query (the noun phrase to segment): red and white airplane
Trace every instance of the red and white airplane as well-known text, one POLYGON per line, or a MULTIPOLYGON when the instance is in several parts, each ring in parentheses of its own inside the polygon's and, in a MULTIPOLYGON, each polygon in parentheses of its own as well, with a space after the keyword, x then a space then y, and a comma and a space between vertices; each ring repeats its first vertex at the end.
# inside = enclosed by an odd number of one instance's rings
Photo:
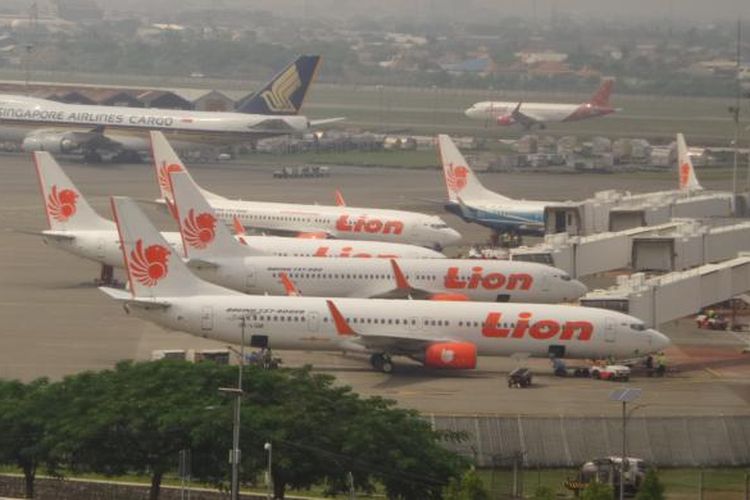
MULTIPOLYGON (((113 267, 122 267, 123 261, 115 224, 96 213, 79 190, 51 155, 46 152, 33 152, 33 156, 49 228, 39 233, 46 243, 86 259, 102 263, 102 281, 109 281, 112 277, 113 267)), ((326 257, 381 258, 446 258, 442 253, 419 246, 394 243, 345 240, 324 240, 298 239, 269 236, 241 236, 236 237, 244 244, 248 254, 259 255, 326 257)), ((180 232, 163 232, 163 237, 178 254, 184 254, 180 232)))
POLYGON ((419 259, 359 259, 321 259, 314 257, 290 257, 258 256, 233 239, 225 225, 218 221, 215 213, 185 172, 171 172, 171 191, 174 196, 174 212, 179 221, 186 256, 190 268, 196 271, 200 277, 217 284, 250 294, 299 294, 310 296, 380 298, 412 298, 434 300, 459 300, 549 303, 574 301, 587 292, 587 287, 563 271, 544 264, 501 260, 419 259))
POLYGON ((647 327, 637 318, 605 309, 556 305, 415 301, 301 297, 248 296, 201 280, 190 272, 180 257, 163 239, 134 201, 116 196, 112 201, 113 213, 117 222, 131 291, 102 287, 102 291, 124 303, 128 311, 164 327, 230 343, 242 343, 282 350, 351 351, 369 353, 374 367, 387 372, 393 369, 391 356, 407 356, 433 368, 474 369, 478 356, 505 356, 521 353, 537 356, 555 356, 575 358, 632 358, 663 350, 670 342, 666 336, 647 327))
POLYGON ((609 99, 614 83, 613 79, 605 79, 600 87, 588 102, 580 104, 486 101, 476 103, 464 112, 467 117, 487 122, 492 121, 501 126, 509 126, 517 124, 528 130, 535 126, 544 129, 547 122, 568 122, 604 116, 619 111, 609 105, 609 99))
MULTIPOLYGON (((458 243, 462 236, 438 217, 414 212, 386 209, 364 208, 337 205, 333 206, 230 200, 210 192, 202 190, 220 219, 230 224, 236 217, 243 226, 259 230, 302 236, 406 243, 439 249, 458 243)), ((151 135, 154 164, 161 196, 168 204, 174 200, 169 188, 168 171, 188 171, 161 132, 152 131, 151 135)))

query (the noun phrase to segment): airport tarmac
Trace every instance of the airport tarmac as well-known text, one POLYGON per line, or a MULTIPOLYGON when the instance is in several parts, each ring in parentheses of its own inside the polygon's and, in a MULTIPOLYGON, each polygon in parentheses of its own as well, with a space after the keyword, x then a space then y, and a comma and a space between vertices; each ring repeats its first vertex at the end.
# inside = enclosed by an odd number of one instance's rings
MULTIPOLYGON (((45 229, 46 223, 33 164, 27 155, 9 154, 0 156, 0 227, 3 237, 0 258, 0 377, 28 380, 42 376, 56 378, 76 372, 108 368, 121 359, 149 359, 152 350, 225 347, 210 341, 166 330, 125 314, 122 307, 98 291, 92 283, 99 271, 98 265, 44 245, 39 237, 19 232, 45 229)), ((471 414, 616 415, 620 408, 606 399, 616 384, 585 379, 552 378, 547 360, 528 360, 536 374, 533 389, 507 389, 505 376, 520 362, 514 359, 480 358, 478 371, 449 373, 427 370, 407 360, 397 362, 397 372, 390 376, 372 371, 365 359, 337 354, 288 352, 280 353, 287 367, 310 363, 364 394, 396 399, 401 405, 429 413, 471 414)), ((444 192, 440 171, 333 167, 330 179, 272 179, 272 169, 234 163, 189 166, 195 178, 204 188, 231 197, 272 201, 332 204, 336 187, 342 191, 349 205, 410 209, 443 214, 446 221, 462 233, 468 243, 487 240, 487 230, 464 223, 429 200, 442 200, 444 192)), ((739 353, 744 341, 728 333, 698 330, 687 320, 662 327, 676 344, 667 351, 677 372, 662 379, 634 377, 628 385, 644 388, 642 415, 705 415, 750 413, 750 358, 739 353)), ((569 174, 510 174, 483 175, 488 187, 518 198, 559 200, 584 198, 601 189, 626 189, 634 192, 674 188, 674 180, 640 180, 633 175, 569 174)), ((108 195, 115 194, 150 200, 158 194, 151 165, 87 165, 62 161, 67 172, 97 211, 109 218, 108 195)), ((167 216, 150 207, 149 212, 164 230, 175 230, 167 216)), ((725 189, 726 182, 704 182, 708 188, 725 189)))

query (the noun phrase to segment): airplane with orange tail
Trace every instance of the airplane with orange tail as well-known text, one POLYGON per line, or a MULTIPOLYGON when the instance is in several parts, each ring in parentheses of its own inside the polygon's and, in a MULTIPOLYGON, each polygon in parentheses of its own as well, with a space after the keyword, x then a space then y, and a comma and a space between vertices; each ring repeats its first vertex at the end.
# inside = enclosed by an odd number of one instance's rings
MULTIPOLYGON (((418 245, 438 250, 458 243, 462 237, 457 231, 451 228, 439 217, 410 211, 387 209, 355 207, 343 205, 321 205, 233 200, 199 188, 221 220, 230 225, 236 217, 243 226, 280 235, 304 237, 332 238, 373 241, 418 245)), ((174 200, 167 179, 170 171, 188 171, 161 131, 151 131, 153 161, 162 201, 169 205, 174 200)), ((190 181, 196 182, 189 176, 190 181)))
POLYGON ((487 122, 493 122, 500 126, 506 126, 519 125, 529 131, 532 127, 546 128, 546 123, 555 122, 570 122, 599 117, 614 113, 619 110, 610 106, 609 101, 614 83, 614 79, 605 79, 599 88, 589 101, 579 104, 524 102, 512 102, 486 101, 476 103, 465 111, 465 115, 470 118, 487 122))
POLYGON ((586 287, 563 271, 544 264, 517 261, 493 260, 430 259, 322 259, 314 257, 289 257, 257 256, 233 239, 229 231, 185 172, 170 172, 170 188, 174 198, 174 213, 179 222, 185 254, 189 267, 204 279, 245 293, 279 295, 300 293, 306 296, 381 298, 409 298, 433 300, 462 300, 549 303, 574 301, 587 292, 586 287))
POLYGON ((559 305, 414 301, 344 298, 249 296, 202 280, 192 274, 177 252, 170 248, 135 202, 129 198, 113 197, 112 205, 130 285, 128 291, 100 286, 101 291, 124 304, 126 311, 166 328, 234 344, 245 342, 252 346, 272 349, 338 352, 347 351, 369 354, 372 366, 384 372, 393 371, 392 356, 404 356, 418 361, 428 367, 442 369, 475 369, 478 356, 506 356, 523 353, 534 356, 601 359, 610 356, 620 359, 644 356, 662 350, 670 343, 667 337, 655 330, 646 328, 643 321, 628 315, 605 309, 559 305))

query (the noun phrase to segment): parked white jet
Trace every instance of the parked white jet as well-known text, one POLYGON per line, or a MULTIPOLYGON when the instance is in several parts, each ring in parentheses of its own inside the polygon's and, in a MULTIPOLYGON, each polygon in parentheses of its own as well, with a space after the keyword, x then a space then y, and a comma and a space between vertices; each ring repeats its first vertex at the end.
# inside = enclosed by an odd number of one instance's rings
MULTIPOLYGON (((412 244, 439 249, 457 243, 461 238, 460 234, 438 217, 419 213, 396 210, 339 206, 311 205, 231 200, 201 189, 220 219, 231 224, 235 218, 244 226, 254 229, 303 236, 339 238, 361 240, 370 240, 412 244)), ((187 170, 162 133, 156 131, 151 133, 154 164, 161 196, 168 204, 173 202, 173 197, 169 189, 168 172, 187 170)))
MULTIPOLYGON (((112 277, 113 267, 123 267, 123 261, 115 224, 97 214, 52 156, 46 152, 34 152, 33 156, 49 228, 40 233, 46 243, 79 256, 102 264, 102 281, 109 282, 112 277)), ((387 258, 444 258, 443 254, 423 247, 393 243, 343 240, 321 240, 301 239, 267 236, 241 236, 237 238, 243 242, 248 253, 258 255, 368 258, 372 257, 387 258)), ((180 232, 163 232, 163 236, 180 256, 183 252, 180 232)))
POLYGON ((463 156, 448 135, 440 134, 438 138, 438 143, 448 197, 448 202, 444 208, 468 222, 474 222, 488 227, 497 232, 506 232, 522 234, 544 234, 544 208, 552 202, 514 199, 486 189, 480 182, 463 156))
POLYGON ((598 117, 613 113, 618 111, 609 105, 609 99, 614 81, 607 78, 589 101, 581 104, 508 102, 488 101, 476 103, 465 111, 466 116, 473 119, 488 121, 493 121, 501 126, 521 125, 524 129, 528 130, 535 126, 545 128, 545 124, 551 122, 569 122, 598 117))
POLYGON ((300 56, 286 67, 258 92, 241 104, 235 112, 222 112, 69 104, 32 97, 15 95, 0 95, 0 141, 18 141, 26 151, 47 151, 55 153, 82 153, 88 160, 96 161, 101 159, 100 154, 105 151, 124 154, 149 150, 148 130, 158 129, 169 133, 173 141, 183 147, 199 145, 221 145, 256 141, 261 138, 307 131, 311 127, 324 124, 338 119, 311 121, 306 117, 298 114, 320 61, 320 56, 300 56))
POLYGON ((114 197, 112 204, 121 239, 131 291, 102 287, 102 291, 124 303, 128 311, 164 327, 226 342, 240 343, 246 333, 246 342, 253 346, 314 351, 356 351, 370 354, 373 366, 387 372, 392 371, 391 355, 403 355, 420 361, 427 366, 436 368, 475 369, 478 355, 503 356, 521 353, 537 356, 552 356, 579 358, 633 358, 661 350, 669 344, 668 338, 655 330, 647 329, 640 319, 610 310, 571 306, 549 305, 382 300, 378 299, 335 299, 305 297, 248 296, 201 280, 192 274, 176 252, 171 249, 136 204, 131 199, 114 197))
MULTIPOLYGON (((440 154, 448 197, 448 201, 444 206, 447 211, 454 213, 467 222, 474 222, 488 227, 497 232, 507 232, 523 234, 536 234, 540 235, 544 233, 544 217, 545 207, 553 203, 548 201, 524 200, 514 199, 489 190, 483 186, 449 136, 439 134, 438 141, 440 154)), ((682 134, 677 134, 679 164, 678 173, 678 190, 684 192, 691 192, 703 189, 698 181, 682 134)))
POLYGON ((415 259, 371 259, 355 261, 351 259, 321 259, 313 257, 291 257, 257 256, 234 239, 185 172, 171 172, 170 176, 176 216, 179 222, 189 266, 204 279, 246 293, 280 295, 290 292, 290 280, 298 287, 294 292, 307 296, 403 298, 422 298, 432 300, 462 300, 549 303, 572 301, 586 293, 586 287, 561 270, 543 264, 501 260, 415 259))

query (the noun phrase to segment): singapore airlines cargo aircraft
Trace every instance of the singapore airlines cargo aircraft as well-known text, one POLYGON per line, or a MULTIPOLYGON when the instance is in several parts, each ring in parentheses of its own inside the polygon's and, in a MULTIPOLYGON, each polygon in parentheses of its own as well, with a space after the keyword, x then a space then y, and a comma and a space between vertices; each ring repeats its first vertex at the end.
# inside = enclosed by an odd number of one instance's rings
MULTIPOLYGON (((458 242, 462 236, 437 216, 398 210, 353 207, 337 205, 333 206, 229 200, 222 196, 200 189, 220 219, 231 225, 236 219, 245 227, 293 235, 322 238, 337 238, 405 243, 440 249, 458 242)), ((168 204, 173 204, 173 199, 168 180, 168 172, 187 170, 162 133, 157 131, 151 133, 153 159, 161 197, 168 204)))
POLYGON ((280 295, 287 293, 309 296, 380 298, 409 298, 435 300, 464 300, 556 303, 576 300, 587 291, 586 287, 561 270, 542 264, 502 260, 420 259, 368 259, 355 261, 351 259, 322 259, 314 257, 262 257, 250 254, 245 247, 234 239, 185 172, 171 172, 170 179, 175 201, 175 214, 179 222, 188 265, 204 279, 246 293, 280 295))
MULTIPOLYGON (((438 143, 448 197, 448 201, 444 208, 468 222, 474 222, 498 232, 508 232, 522 234, 536 234, 540 235, 544 233, 544 217, 545 207, 553 202, 514 199, 489 190, 483 186, 449 136, 439 134, 438 143)), ((703 190, 696 176, 683 135, 680 132, 677 136, 678 162, 678 192, 685 193, 703 190)))
POLYGON ((314 351, 356 351, 370 354, 372 366, 386 372, 393 371, 391 356, 407 356, 433 368, 474 369, 478 356, 506 356, 518 353, 540 356, 600 359, 609 356, 621 359, 641 357, 669 346, 669 339, 659 332, 645 327, 643 321, 631 316, 605 309, 560 305, 415 301, 339 298, 249 296, 201 280, 191 273, 178 255, 170 248, 136 204, 131 199, 116 197, 112 200, 131 291, 102 287, 102 291, 124 303, 126 310, 164 327, 226 342, 240 343, 244 333, 251 346, 314 351))
POLYGON ((465 111, 467 117, 488 122, 493 121, 501 126, 521 125, 524 129, 528 130, 535 126, 544 129, 547 122, 568 122, 603 116, 618 111, 609 105, 609 99, 614 81, 607 78, 589 101, 581 104, 543 103, 506 102, 488 101, 476 103, 465 111))
MULTIPOLYGON (((85 198, 48 152, 34 152, 33 156, 39 181, 42 198, 49 228, 40 233, 46 243, 76 255, 102 264, 101 281, 111 282, 114 267, 123 267, 123 260, 115 224, 99 215, 94 211, 85 198)), ((392 258, 445 258, 443 254, 423 247, 393 243, 344 240, 323 240, 301 239, 267 236, 243 236, 236 238, 244 244, 248 255, 303 256, 315 257, 392 258)), ((179 232, 165 232, 161 235, 179 255, 183 255, 182 240, 179 232)))
POLYGON ((339 119, 312 121, 298 114, 320 61, 320 56, 300 56, 277 75, 257 93, 241 104, 235 112, 217 112, 68 104, 32 97, 15 95, 0 95, 0 140, 20 142, 24 151, 48 151, 54 153, 78 153, 93 161, 100 159, 103 151, 124 155, 149 150, 148 130, 159 129, 169 134, 171 139, 181 147, 204 145, 218 146, 242 142, 251 142, 261 138, 307 131, 311 127, 331 122, 339 119))

